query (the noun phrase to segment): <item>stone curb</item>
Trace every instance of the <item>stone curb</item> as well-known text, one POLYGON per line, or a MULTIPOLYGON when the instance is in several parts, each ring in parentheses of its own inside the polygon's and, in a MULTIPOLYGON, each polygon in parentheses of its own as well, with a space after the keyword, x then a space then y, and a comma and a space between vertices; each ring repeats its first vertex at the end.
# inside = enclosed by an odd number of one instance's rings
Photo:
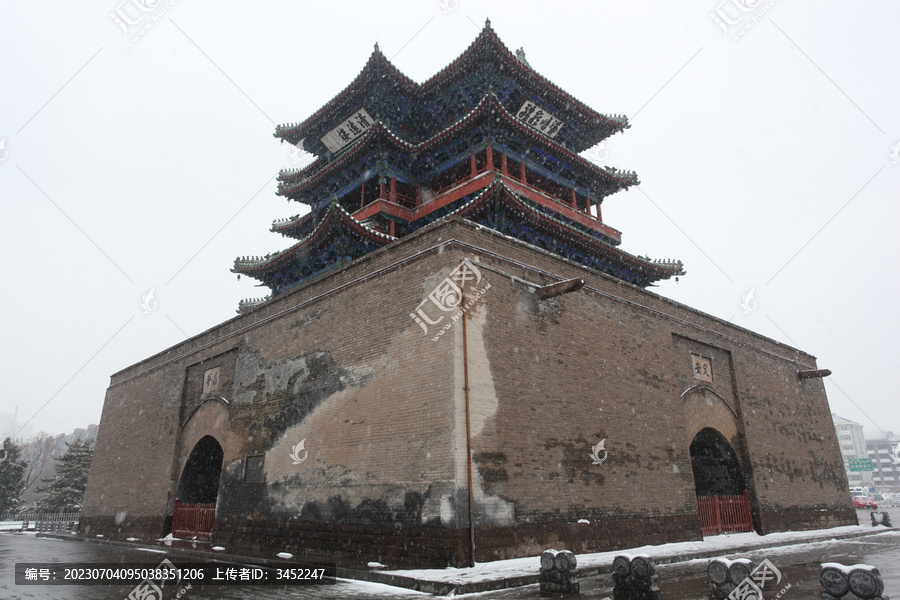
MULTIPOLYGON (((449 582, 424 579, 378 571, 367 571, 337 567, 336 576, 340 578, 377 583, 438 595, 458 595, 500 590, 536 584, 540 581, 538 573, 471 582, 449 582)), ((240 565, 282 566, 296 564, 288 559, 272 559, 222 553, 211 551, 169 547, 154 540, 150 543, 143 543, 89 538, 65 534, 39 533, 37 537, 106 544, 132 548, 143 545, 163 549, 168 553, 191 557, 216 560, 225 563, 240 565)), ((713 550, 707 550, 657 556, 652 557, 657 566, 700 559, 728 556, 761 550, 841 539, 851 539, 883 533, 893 529, 880 527, 871 531, 824 535, 807 538, 713 550)), ((612 564, 578 569, 578 576, 585 577, 612 575, 612 564)))

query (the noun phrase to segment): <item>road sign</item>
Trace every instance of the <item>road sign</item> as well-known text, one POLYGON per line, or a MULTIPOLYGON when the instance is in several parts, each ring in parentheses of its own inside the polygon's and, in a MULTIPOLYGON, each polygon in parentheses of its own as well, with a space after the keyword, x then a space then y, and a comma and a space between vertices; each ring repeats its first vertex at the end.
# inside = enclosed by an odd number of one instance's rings
POLYGON ((851 472, 860 471, 873 471, 874 469, 872 459, 849 459, 849 469, 851 472))

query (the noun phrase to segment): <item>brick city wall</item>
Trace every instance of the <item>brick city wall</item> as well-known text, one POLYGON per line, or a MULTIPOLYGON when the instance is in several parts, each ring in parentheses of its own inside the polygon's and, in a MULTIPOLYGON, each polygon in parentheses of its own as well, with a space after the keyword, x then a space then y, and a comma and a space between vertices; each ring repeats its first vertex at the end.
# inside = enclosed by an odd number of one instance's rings
POLYGON ((731 442, 747 477, 758 529, 765 531, 854 523, 847 486, 821 380, 797 380, 797 369, 817 368, 812 356, 459 220, 429 228, 281 296, 263 306, 112 376, 84 507, 85 532, 127 536, 135 529, 165 528, 170 521, 179 475, 202 435, 213 435, 224 451, 214 541, 253 552, 332 553, 341 560, 460 565, 468 561, 468 475, 465 383, 468 379, 477 560, 522 556, 553 545, 587 551, 700 538, 689 447, 701 428, 715 427, 731 442), (468 282, 466 324, 437 309, 428 297, 465 257, 478 267, 482 280, 468 282), (532 285, 582 276, 585 289, 548 300, 539 300, 532 285), (693 377, 691 353, 710 360, 713 381, 699 381, 693 377), (249 457, 263 457, 262 481, 247 481, 249 457), (592 464, 591 448, 604 438, 608 454, 601 465, 592 464), (418 309, 440 324, 422 327, 409 316, 418 309))

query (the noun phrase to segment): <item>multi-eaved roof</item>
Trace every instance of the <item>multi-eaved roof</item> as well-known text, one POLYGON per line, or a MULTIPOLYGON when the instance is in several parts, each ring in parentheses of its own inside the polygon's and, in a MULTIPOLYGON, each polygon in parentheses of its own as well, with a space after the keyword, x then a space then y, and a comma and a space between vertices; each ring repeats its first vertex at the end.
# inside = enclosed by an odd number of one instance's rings
POLYGON ((405 133, 411 141, 418 142, 449 126, 472 108, 491 90, 500 95, 503 103, 518 109, 526 99, 531 99, 570 126, 560 133, 560 139, 573 151, 578 153, 592 147, 611 135, 629 127, 627 118, 622 115, 605 115, 590 108, 533 70, 502 43, 488 21, 479 36, 459 57, 424 83, 417 84, 404 75, 381 53, 377 45, 365 66, 351 84, 315 113, 301 123, 279 125, 274 136, 295 145, 302 143, 304 150, 323 157, 329 150, 319 141, 326 131, 363 106, 378 106, 379 118, 390 125, 392 130, 405 133))
MULTIPOLYGON (((279 176, 278 194, 310 206, 308 214, 274 222, 271 230, 299 241, 286 249, 263 257, 236 259, 233 271, 255 277, 277 294, 328 269, 350 261, 437 220, 462 217, 639 286, 684 273, 680 261, 653 261, 620 251, 621 233, 602 222, 601 204, 607 196, 639 183, 636 173, 594 165, 577 154, 629 126, 626 117, 599 114, 532 70, 521 53, 515 55, 503 45, 489 24, 462 55, 422 85, 411 81, 387 60, 377 46, 362 71, 347 88, 302 123, 278 126, 275 135, 318 156, 304 169, 283 171, 279 176)), ((240 310, 252 308, 254 302, 244 302, 240 310)))

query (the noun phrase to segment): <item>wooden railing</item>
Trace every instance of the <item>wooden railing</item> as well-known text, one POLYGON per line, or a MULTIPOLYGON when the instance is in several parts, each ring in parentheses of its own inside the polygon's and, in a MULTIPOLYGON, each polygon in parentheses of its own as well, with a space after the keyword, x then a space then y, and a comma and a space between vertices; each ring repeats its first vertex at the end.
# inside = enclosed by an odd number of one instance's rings
POLYGON ((746 490, 742 495, 717 495, 697 498, 703 535, 714 535, 722 533, 743 532, 753 531, 752 515, 750 509, 749 494, 746 490))

